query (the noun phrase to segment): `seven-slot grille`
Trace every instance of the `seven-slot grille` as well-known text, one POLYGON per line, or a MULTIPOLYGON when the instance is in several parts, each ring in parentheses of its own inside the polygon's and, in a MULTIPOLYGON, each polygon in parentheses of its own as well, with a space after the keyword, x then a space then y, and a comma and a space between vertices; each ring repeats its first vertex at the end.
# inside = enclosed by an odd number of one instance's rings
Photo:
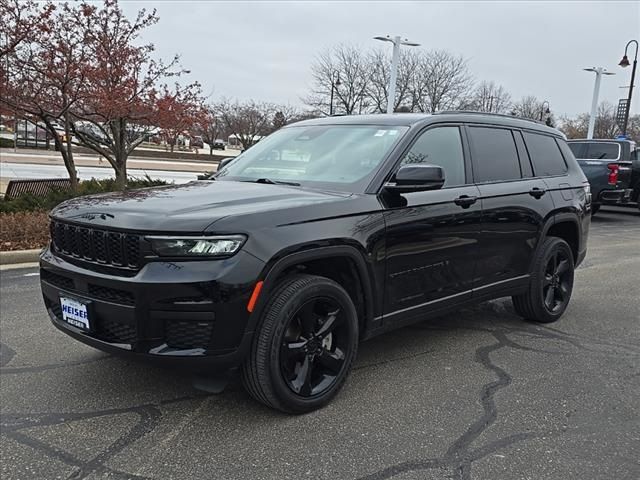
POLYGON ((50 231, 55 249, 61 253, 83 260, 120 268, 136 269, 140 267, 140 236, 137 235, 73 225, 53 220, 50 225, 50 231))

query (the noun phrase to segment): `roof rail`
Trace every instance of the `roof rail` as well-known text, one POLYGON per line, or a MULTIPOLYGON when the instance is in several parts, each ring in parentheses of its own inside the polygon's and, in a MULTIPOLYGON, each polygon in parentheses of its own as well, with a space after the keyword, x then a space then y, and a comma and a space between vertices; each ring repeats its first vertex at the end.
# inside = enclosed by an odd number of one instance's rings
POLYGON ((519 116, 515 115, 495 113, 491 112, 484 112, 469 110, 446 110, 432 113, 435 115, 442 114, 448 114, 457 113, 468 114, 481 115, 501 117, 522 120, 532 122, 541 125, 546 125, 544 122, 529 118, 519 116))

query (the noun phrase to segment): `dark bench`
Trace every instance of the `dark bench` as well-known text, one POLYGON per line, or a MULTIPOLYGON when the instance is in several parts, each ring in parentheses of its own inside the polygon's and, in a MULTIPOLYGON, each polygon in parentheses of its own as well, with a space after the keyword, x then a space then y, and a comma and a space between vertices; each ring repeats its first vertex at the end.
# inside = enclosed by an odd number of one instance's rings
POLYGON ((31 194, 35 196, 44 196, 55 190, 60 190, 67 191, 71 189, 71 181, 67 178, 54 178, 52 179, 30 179, 10 180, 7 186, 4 198, 10 200, 18 197, 24 194, 31 194))

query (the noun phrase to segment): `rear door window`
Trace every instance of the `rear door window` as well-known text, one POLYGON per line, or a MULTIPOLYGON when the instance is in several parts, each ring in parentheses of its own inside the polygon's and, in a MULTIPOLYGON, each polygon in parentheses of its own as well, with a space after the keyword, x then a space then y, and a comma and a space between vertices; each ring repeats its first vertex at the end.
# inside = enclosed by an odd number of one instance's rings
POLYGON ((476 183, 521 179, 522 177, 517 150, 512 131, 508 129, 487 127, 476 127, 469 127, 469 134, 473 150, 474 176, 476 183))
POLYGON ((546 176, 561 175, 567 173, 567 167, 559 147, 553 137, 547 135, 525 132, 524 137, 525 142, 533 167, 535 176, 546 176))

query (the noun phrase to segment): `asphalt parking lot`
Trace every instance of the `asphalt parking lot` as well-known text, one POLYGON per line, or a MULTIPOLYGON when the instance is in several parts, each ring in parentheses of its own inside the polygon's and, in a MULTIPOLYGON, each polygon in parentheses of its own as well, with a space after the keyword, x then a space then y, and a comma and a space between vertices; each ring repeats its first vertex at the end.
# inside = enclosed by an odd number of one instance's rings
POLYGON ((298 417, 286 416, 254 403, 236 382, 221 394, 212 395, 196 390, 186 372, 168 371, 101 353, 72 340, 51 327, 41 301, 36 269, 1 271, 0 311, 1 479, 105 478, 274 479, 553 479, 639 479, 640 471, 640 212, 629 209, 604 209, 593 219, 588 257, 577 272, 573 298, 565 316, 554 325, 527 324, 514 315, 509 299, 494 301, 378 337, 361 345, 356 367, 342 393, 324 410, 298 417))

